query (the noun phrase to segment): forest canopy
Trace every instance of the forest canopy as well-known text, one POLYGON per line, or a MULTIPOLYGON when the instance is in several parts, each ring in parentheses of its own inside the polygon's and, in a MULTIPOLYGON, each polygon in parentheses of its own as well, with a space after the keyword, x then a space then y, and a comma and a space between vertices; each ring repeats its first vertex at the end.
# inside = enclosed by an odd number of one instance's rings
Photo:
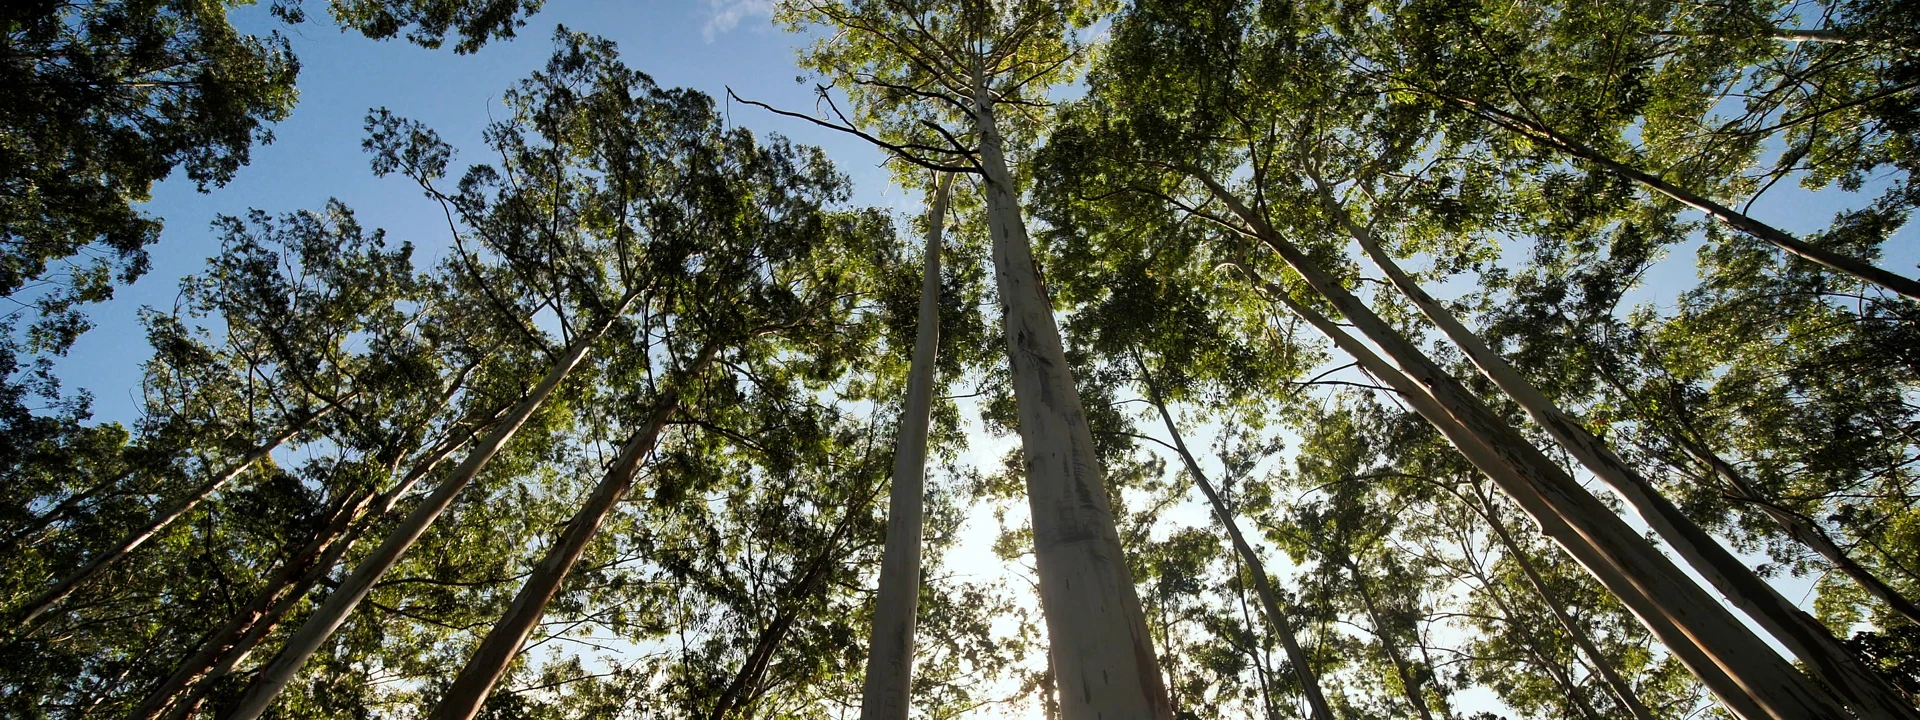
POLYGON ((1778 2, 1421 0, 797 0, 705 3, 705 41, 736 29, 787 54, 704 69, 727 84, 674 88, 692 31, 572 0, 32 1, 0 10, 0 661, 0 713, 25 719, 486 718, 1109 718, 1920 719, 1920 243, 1909 223, 1920 193, 1920 6, 1884 0, 1778 2), (399 88, 341 59, 398 40, 413 61, 473 68, 486 103, 443 107, 397 93, 340 124, 332 87, 399 88), (173 186, 215 198, 281 185, 325 201, 219 212, 205 229, 182 222, 173 186), (298 159, 356 150, 370 204, 260 157, 268 149, 298 159), (191 261, 177 278, 154 272, 156 252, 191 261), (795 77, 798 94, 767 94, 761 76, 795 77), (126 377, 73 370, 116 363, 138 368, 126 377))

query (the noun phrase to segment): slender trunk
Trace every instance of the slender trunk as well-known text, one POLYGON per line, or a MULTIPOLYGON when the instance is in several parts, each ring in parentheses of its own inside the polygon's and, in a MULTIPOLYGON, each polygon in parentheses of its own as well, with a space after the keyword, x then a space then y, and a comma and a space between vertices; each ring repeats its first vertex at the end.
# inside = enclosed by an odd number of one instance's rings
POLYGON ((776 615, 757 637, 755 646, 729 684, 723 691, 708 714, 708 720, 721 720, 757 695, 774 656, 799 618, 806 599, 820 590, 834 562, 840 543, 866 505, 862 503, 849 505, 845 514, 832 531, 823 547, 812 559, 804 573, 793 581, 776 599, 776 615))
POLYGON ((210 637, 173 674, 145 699, 130 717, 139 720, 184 718, 192 713, 221 678, 231 673, 298 603, 303 596, 346 554, 365 527, 361 520, 382 518, 396 503, 445 458, 469 442, 471 437, 455 441, 449 440, 434 448, 388 491, 377 494, 367 493, 357 502, 336 512, 327 526, 284 566, 227 625, 210 637))
POLYGON ((349 525, 372 500, 373 493, 361 493, 356 501, 339 503, 327 521, 301 549, 288 559, 226 624, 207 637, 186 660, 139 704, 129 716, 130 720, 151 720, 193 701, 190 697, 215 666, 236 648, 240 640, 276 610, 309 572, 317 567, 322 557, 347 531, 349 525))
MULTIPOLYGON (((1486 592, 1486 596, 1501 613, 1503 622, 1514 632, 1522 635, 1525 650, 1562 690, 1571 705, 1575 706, 1582 716, 1591 720, 1601 720, 1600 716, 1564 667, 1552 661, 1545 650, 1539 644, 1532 627, 1524 627, 1520 617, 1501 595, 1495 581, 1487 575, 1481 565, 1470 558, 1468 571, 1476 577, 1486 592)), ((1561 613, 1549 595, 1539 592, 1541 601, 1560 619, 1561 613)), ((1576 634, 1571 625, 1562 619, 1561 625, 1572 637, 1576 634)), ((1510 553, 1517 554, 1517 549, 1510 544, 1506 546, 1510 553)))
POLYGON ((1589 665, 1621 704, 1635 720, 1655 720, 1653 713, 1640 699, 1626 680, 1617 672, 1612 663, 1592 642, 1591 638, 1566 612, 1556 600, 1526 552, 1518 544, 1507 529, 1490 497, 1482 494, 1477 484, 1474 489, 1483 514, 1498 539, 1509 553, 1540 600, 1549 610, 1570 640, 1587 659, 1589 665))
POLYGON ((1353 222, 1325 185, 1315 181, 1322 199, 1385 276, 1495 384, 1578 461, 1622 497, 1698 573, 1800 659, 1815 676, 1837 691, 1848 706, 1877 715, 1920 720, 1920 714, 1893 688, 1844 647, 1823 624, 1788 601, 1703 529, 1693 522, 1575 418, 1565 413, 1408 276, 1387 254, 1369 230, 1353 222))
POLYGON ((1123 555, 1108 498, 1103 469, 1067 361, 1051 304, 1036 270, 1012 179, 1004 157, 989 90, 976 69, 973 104, 997 286, 1005 310, 1003 321, 1027 475, 1041 602, 1050 640, 1063 717, 1069 720, 1104 718, 1171 719, 1171 709, 1134 583, 1123 555))
POLYGON ((1866 283, 1877 285, 1913 300, 1920 300, 1920 281, 1880 268, 1867 262, 1810 245, 1777 228, 1654 175, 1613 159, 1599 150, 1562 135, 1538 123, 1477 100, 1443 95, 1445 99, 1469 108, 1496 124, 1599 166, 1704 213, 1725 224, 1775 246, 1786 252, 1866 283))
POLYGON ((626 495, 642 462, 652 451, 666 423, 679 408, 680 384, 700 374, 720 352, 718 341, 709 341, 679 380, 669 381, 656 398, 645 424, 631 436, 599 484, 532 572, 506 613, 487 634, 430 716, 434 720, 470 720, 475 716, 544 613, 561 584, 619 501, 626 495))
POLYGON ((1852 558, 1814 521, 1805 515, 1781 506, 1763 497, 1736 468, 1713 452, 1689 443, 1688 451, 1710 467, 1726 484, 1738 500, 1756 506, 1778 525, 1785 534, 1819 554, 1868 593, 1885 603, 1896 613, 1920 625, 1920 607, 1852 558))
MULTIPOLYGON (((1542 456, 1522 439, 1497 436, 1498 420, 1475 416, 1478 433, 1454 416, 1421 383, 1386 362, 1324 315, 1293 300, 1283 289, 1262 282, 1247 266, 1238 266, 1275 300, 1320 330, 1367 371, 1392 388, 1441 432, 1474 466, 1500 486, 1540 527, 1541 533, 1554 540, 1639 618, 1736 716, 1750 720, 1817 717, 1840 718, 1844 715, 1806 687, 1804 680, 1640 537, 1564 475, 1554 483, 1542 475, 1559 472, 1542 456), (1770 685, 1751 680, 1753 674, 1779 681, 1770 685)), ((1365 308, 1352 301, 1349 318, 1379 323, 1365 308)), ((1445 376, 1426 373, 1437 384, 1445 376)))
MULTIPOLYGON (((1894 49, 1912 49, 1896 41, 1870 38, 1854 37, 1833 29, 1810 29, 1775 27, 1769 29, 1765 34, 1768 38, 1783 42, 1840 44, 1870 46, 1894 49)), ((1661 37, 1680 37, 1687 38, 1702 37, 1718 39, 1728 39, 1725 34, 1708 32, 1657 31, 1652 34, 1661 37)))
POLYGON ((923 286, 918 308, 917 335, 910 366, 907 394, 901 417, 889 500, 888 523, 863 687, 861 720, 907 720, 920 583, 925 461, 933 391, 936 380, 939 324, 941 238, 952 174, 943 174, 938 181, 928 213, 928 230, 924 249, 923 286))
POLYGON ((327 405, 293 422, 279 434, 251 451, 231 467, 218 473, 187 496, 160 512, 147 524, 124 538, 115 546, 97 554, 77 571, 16 610, 15 632, 23 632, 47 611, 101 571, 127 557, 175 521, 195 508, 208 497, 242 474, 255 463, 269 456, 271 452, 306 429, 313 421, 334 409, 337 405, 327 405))
MULTIPOLYGON (((1255 642, 1248 650, 1249 659, 1253 662, 1259 686, 1262 707, 1268 720, 1277 720, 1280 716, 1274 697, 1271 664, 1267 646, 1258 642, 1258 635, 1254 634, 1255 642)), ((1247 600, 1246 586, 1241 586, 1234 594, 1241 613, 1241 619, 1250 629, 1256 626, 1251 608, 1247 600)), ((1245 567, 1244 562, 1236 562, 1236 571, 1244 571, 1245 567)))
POLYGON ((1433 720, 1433 716, 1424 699, 1420 686, 1406 661, 1390 637, 1390 630, 1385 627, 1374 601, 1356 564, 1349 560, 1345 563, 1353 579, 1377 638, 1401 682, 1403 695, 1422 720, 1433 720))
POLYGON ((29 522, 28 526, 14 533, 0 544, 0 556, 9 555, 17 546, 37 544, 49 534, 53 525, 75 513, 81 505, 129 478, 134 471, 129 468, 63 500, 45 513, 29 522))
POLYGON ((1295 631, 1285 612, 1257 554, 1240 530, 1232 512, 1204 473, 1186 445, 1173 420, 1158 389, 1147 372, 1145 365, 1136 357, 1151 402, 1160 416, 1183 463, 1208 501, 1214 514, 1224 527, 1237 554, 1247 567, 1266 616, 1289 659, 1309 704, 1313 720, 1333 720, 1333 715, 1307 656, 1299 644, 1295 631))
POLYGON ((1603 720, 1579 686, 1575 683, 1566 668, 1552 661, 1530 636, 1525 642, 1526 651, 1554 682, 1582 717, 1592 720, 1603 720))
MULTIPOLYGON (((589 333, 578 336, 542 378, 481 441, 440 485, 429 495, 366 557, 289 639, 277 657, 258 676, 228 714, 227 720, 253 720, 261 715, 305 663, 368 594, 376 581, 398 562, 427 529, 508 442, 578 364, 585 358, 594 343, 612 327, 610 319, 589 333)), ((625 310, 624 302, 616 314, 625 310)))

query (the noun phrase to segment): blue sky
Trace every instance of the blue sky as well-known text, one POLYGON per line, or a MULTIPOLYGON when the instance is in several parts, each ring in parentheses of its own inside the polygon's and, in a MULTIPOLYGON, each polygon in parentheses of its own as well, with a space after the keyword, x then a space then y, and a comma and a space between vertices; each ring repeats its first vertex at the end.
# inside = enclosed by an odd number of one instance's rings
POLYGON ((403 42, 375 42, 316 21, 290 28, 270 20, 262 7, 242 8, 234 19, 242 28, 259 33, 278 28, 287 34, 301 62, 299 103, 290 119, 273 127, 274 143, 254 148, 252 162, 226 186, 203 195, 178 176, 159 185, 145 210, 166 222, 161 241, 152 248, 153 270, 135 285, 118 289, 114 300, 91 310, 97 324, 58 365, 67 389, 93 391, 98 420, 127 422, 135 419, 140 362, 151 355, 136 320, 139 307, 171 308, 180 278, 197 272, 220 247, 208 224, 219 215, 241 215, 255 208, 274 214, 322 207, 331 196, 355 209, 363 226, 386 228, 390 242, 410 241, 420 248, 423 266, 449 241, 440 210, 403 177, 375 178, 361 149, 363 119, 370 108, 384 107, 434 128, 468 159, 483 161, 480 133, 491 117, 502 117, 501 92, 545 63, 556 24, 614 39, 626 64, 650 74, 663 87, 690 87, 715 96, 733 124, 823 147, 855 184, 855 203, 918 212, 919 200, 889 187, 879 152, 859 140, 723 100, 729 85, 742 96, 800 112, 813 110, 812 84, 796 84, 795 48, 806 38, 781 32, 769 22, 770 0, 697 0, 677 2, 623 2, 616 0, 553 0, 512 41, 491 43, 476 54, 460 56, 448 49, 428 50, 403 42))

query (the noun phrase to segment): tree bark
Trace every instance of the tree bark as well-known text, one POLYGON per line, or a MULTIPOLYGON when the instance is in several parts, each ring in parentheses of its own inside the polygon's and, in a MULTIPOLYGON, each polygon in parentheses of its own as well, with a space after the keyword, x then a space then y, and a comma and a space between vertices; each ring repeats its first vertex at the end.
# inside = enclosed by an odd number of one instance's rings
POLYGON ((1466 107, 1492 122, 1566 153, 1599 166, 1704 213, 1729 226, 1775 246, 1788 253, 1869 284, 1877 285, 1913 300, 1920 300, 1920 281, 1880 268, 1867 262, 1810 245, 1779 229, 1654 175, 1613 159, 1602 152, 1532 121, 1486 103, 1468 98, 1441 95, 1444 99, 1466 107))
MULTIPOLYGON (((1324 333, 1378 379, 1392 387, 1475 465, 1515 500, 1542 529, 1628 607, 1739 718, 1845 718, 1844 713, 1827 698, 1811 689, 1802 677, 1639 536, 1474 399, 1397 334, 1382 334, 1376 341, 1406 357, 1407 362, 1420 370, 1423 383, 1386 363, 1325 316, 1292 300, 1283 289, 1264 284, 1248 267, 1239 266, 1274 298, 1324 333), (1433 392, 1445 391, 1451 406, 1443 406, 1433 392), (1455 410, 1473 421, 1473 427, 1454 415, 1455 410)), ((1332 285, 1350 319, 1378 333, 1386 325, 1342 288, 1332 285)), ((1317 274, 1319 269, 1287 245, 1293 258, 1317 274)))
POLYGON ((1419 683, 1414 676, 1409 665, 1389 635, 1390 631, 1384 626, 1374 601, 1356 564, 1349 558, 1343 558, 1363 603, 1369 619, 1373 625, 1375 634, 1401 682, 1403 695, 1422 720, 1433 720, 1433 716, 1425 701, 1419 683))
POLYGON ((1036 271, 1012 178, 1003 154, 990 91, 977 69, 974 74, 972 108, 977 132, 997 288, 1005 309, 1003 323, 1025 461, 1041 601, 1051 646, 1064 719, 1129 718, 1171 720, 1172 711, 1134 583, 1124 557, 1110 507, 1102 468, 1066 357, 1051 303, 1036 271))
POLYGON ((1610 660, 1595 646, 1583 628, 1579 627, 1554 598, 1543 578, 1539 575, 1530 558, 1508 531, 1490 497, 1481 493, 1477 483, 1473 490, 1481 505, 1480 509, 1496 536, 1516 563, 1541 602, 1546 606, 1572 642, 1587 659, 1590 666, 1621 704, 1635 720, 1655 720, 1653 713, 1638 697, 1631 686, 1617 671, 1610 660))
POLYGON ((833 564, 840 543, 866 505, 862 503, 858 505, 850 504, 819 553, 815 555, 804 573, 793 581, 776 599, 776 613, 772 621, 759 633, 754 647, 734 677, 716 700, 708 715, 708 720, 721 720, 756 696, 774 656, 799 618, 806 598, 819 590, 833 564))
POLYGON ((124 559, 175 521, 187 514, 215 492, 244 473, 252 465, 269 456, 271 452, 306 429, 313 421, 333 410, 338 405, 329 404, 293 422, 278 435, 258 446, 229 468, 218 473, 191 493, 159 513, 147 524, 126 537, 113 547, 97 554, 77 571, 16 610, 15 632, 24 632, 42 615, 104 569, 124 559))
POLYGON ((938 179, 928 213, 928 230, 924 249, 923 284, 918 311, 916 342, 910 364, 907 393, 899 427, 889 500, 888 523, 864 680, 861 709, 861 720, 905 720, 908 716, 920 582, 924 484, 928 429, 937 369, 942 233, 952 174, 944 174, 938 179))
POLYGON ((720 352, 720 344, 710 340, 678 379, 666 384, 655 399, 646 423, 631 436, 597 487, 537 565, 504 616, 491 628, 430 716, 434 720, 471 720, 481 709, 492 690, 539 621, 561 584, 619 501, 626 495, 643 460, 650 454, 667 422, 679 408, 680 383, 700 374, 720 352))
POLYGON ((471 440, 448 441, 433 449, 387 492, 364 494, 358 501, 335 512, 328 523, 265 584, 235 618, 212 635, 134 710, 130 718, 141 720, 184 718, 194 712, 219 679, 231 673, 298 603, 299 599, 333 567, 365 529, 352 527, 365 518, 380 518, 390 511, 394 504, 444 459, 471 440))
POLYGON ((1707 448, 1688 442, 1687 451, 1709 467, 1728 486, 1731 495, 1740 501, 1756 506, 1790 537, 1816 552, 1855 582, 1869 594, 1885 603, 1897 614, 1916 624, 1920 624, 1920 607, 1852 558, 1811 518, 1775 503, 1762 496, 1735 467, 1707 448))
MULTIPOLYGON (((253 720, 261 715, 305 663, 368 594, 376 581, 398 562, 471 481, 475 479, 577 365, 585 358, 594 343, 612 327, 611 319, 586 334, 578 336, 541 379, 476 446, 455 470, 402 521, 369 556, 365 558, 288 640, 278 656, 259 674, 227 716, 227 720, 253 720)), ((624 302, 615 315, 626 309, 624 302)))
POLYGON ((1355 223, 1325 184, 1313 179, 1323 203, 1392 283, 1482 371, 1485 375, 1589 471, 1615 491, 1685 559, 1692 568, 1799 658, 1818 678, 1837 691, 1847 705, 1876 716, 1920 720, 1920 714, 1898 692, 1851 653, 1819 621, 1792 604, 1684 514, 1579 421, 1565 413, 1404 272, 1385 251, 1370 230, 1355 223))
POLYGON ((1224 527, 1236 552, 1247 567, 1266 616, 1290 661, 1308 702, 1313 720, 1335 720, 1307 656, 1299 644, 1296 633, 1283 608, 1259 557, 1240 530, 1232 512, 1202 470, 1185 443, 1145 365, 1136 358, 1152 404, 1158 412, 1178 454, 1199 488, 1207 499, 1214 514, 1224 527))

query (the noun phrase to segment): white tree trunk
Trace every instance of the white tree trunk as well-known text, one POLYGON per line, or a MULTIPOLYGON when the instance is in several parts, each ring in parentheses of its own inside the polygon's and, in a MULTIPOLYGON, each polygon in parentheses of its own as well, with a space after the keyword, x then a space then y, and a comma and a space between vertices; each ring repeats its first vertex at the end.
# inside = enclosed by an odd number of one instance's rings
MULTIPOLYGON (((633 434, 581 509, 574 515, 559 538, 537 565, 505 614, 488 633, 429 717, 433 720, 469 720, 478 714, 490 693, 545 612, 546 607, 615 506, 626 495, 642 462, 652 451, 666 423, 679 408, 680 386, 671 382, 656 397, 645 425, 633 434)), ((700 373, 719 353, 718 343, 709 342, 681 377, 687 379, 700 373)))
POLYGON ((1752 720, 1781 717, 1767 711, 1677 624, 1666 606, 1650 597, 1611 559, 1580 537, 1537 491, 1485 441, 1447 413, 1421 385, 1385 361, 1323 314, 1293 300, 1282 288, 1266 286, 1267 295, 1313 325, 1370 374, 1388 386, 1440 431, 1474 466, 1500 486, 1540 527, 1541 533, 1556 542, 1637 616, 1655 637, 1659 638, 1736 717, 1752 720))
POLYGON ((315 420, 334 409, 338 405, 330 404, 290 424, 279 434, 251 451, 239 461, 198 487, 191 493, 160 512, 148 523, 127 536, 113 547, 98 553, 78 570, 28 602, 16 611, 15 632, 26 632, 37 619, 97 574, 127 557, 174 522, 185 515, 214 493, 244 473, 249 467, 266 458, 278 447, 299 434, 315 420))
POLYGON ((928 429, 937 370, 942 233, 952 174, 943 174, 937 181, 928 212, 928 229, 924 248, 923 284, 918 311, 916 341, 909 370, 907 394, 899 426, 890 492, 887 530, 862 695, 861 720, 907 720, 920 585, 924 484, 928 429))
POLYGON ((1236 552, 1247 567, 1266 616, 1282 646, 1307 699, 1312 720, 1334 720, 1334 716, 1307 656, 1299 644, 1297 635, 1283 608, 1257 553, 1241 532, 1231 510, 1207 477, 1185 443, 1157 387, 1147 375, 1144 363, 1140 363, 1142 377, 1149 391, 1149 400, 1160 416, 1185 466, 1208 501, 1217 519, 1222 523, 1236 552))
POLYGON ((579 335, 528 394, 476 445, 459 466, 396 527, 371 554, 364 558, 316 611, 294 633, 274 660, 263 669, 224 720, 253 720, 261 715, 301 668, 361 602, 384 573, 393 568, 466 486, 477 476, 588 353, 594 343, 611 328, 611 320, 587 334, 579 335))
POLYGON ((1060 333, 1036 269, 1013 182, 1003 154, 991 97, 983 79, 976 73, 973 103, 997 287, 1005 309, 1003 322, 1025 461, 1041 602, 1046 621, 1064 720, 1171 719, 1172 711, 1136 591, 1121 548, 1091 432, 1067 363, 1060 333))
POLYGON ((1893 688, 1841 645, 1823 624, 1791 603, 1685 515, 1579 422, 1563 411, 1424 290, 1393 261, 1368 229, 1355 223, 1325 185, 1315 182, 1323 201, 1387 278, 1491 380, 1586 468, 1616 492, 1705 579, 1799 658, 1814 675, 1835 689, 1849 706, 1874 716, 1920 720, 1920 714, 1893 688))

